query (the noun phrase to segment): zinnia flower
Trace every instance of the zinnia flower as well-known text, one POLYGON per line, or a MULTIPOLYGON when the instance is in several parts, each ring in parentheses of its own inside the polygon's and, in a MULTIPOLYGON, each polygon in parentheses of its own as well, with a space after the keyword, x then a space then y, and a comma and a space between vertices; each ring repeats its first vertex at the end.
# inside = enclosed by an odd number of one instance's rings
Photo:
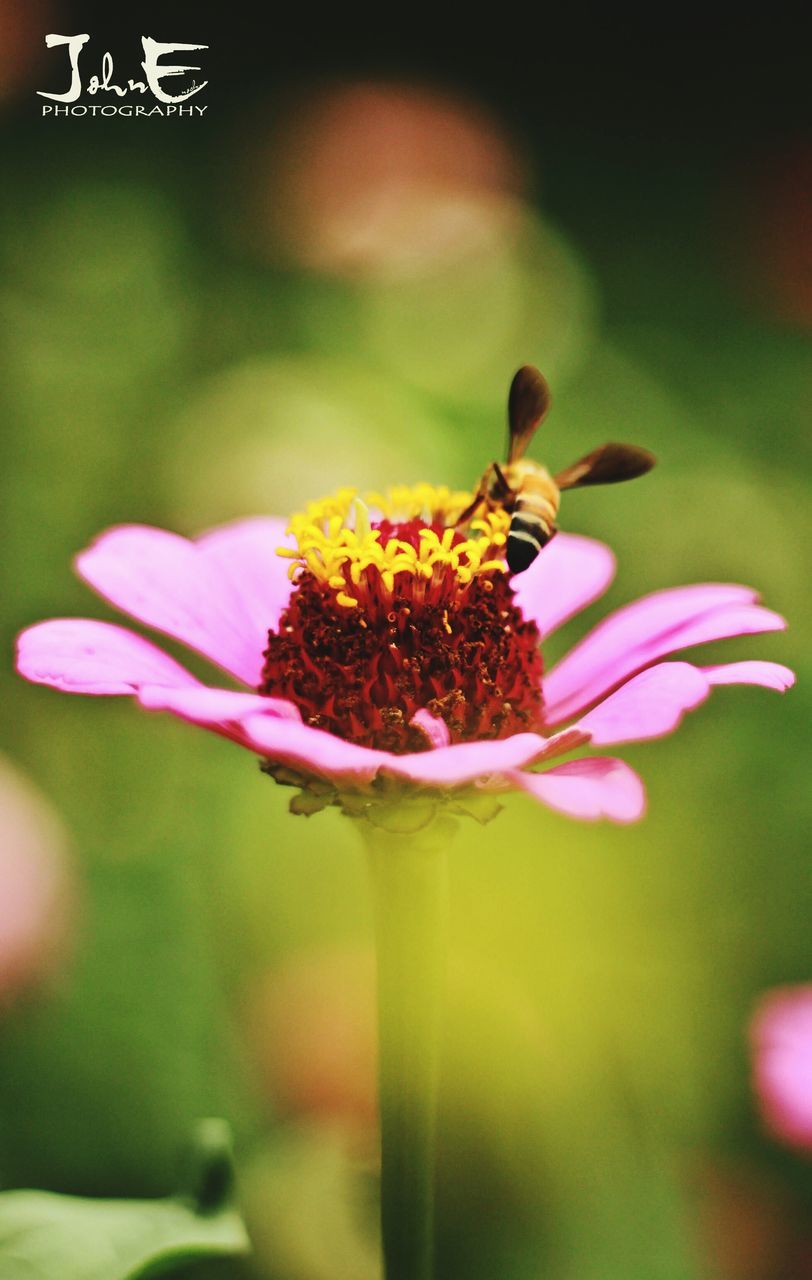
POLYGON ((636 820, 644 813, 644 789, 636 773, 624 761, 603 753, 560 762, 577 747, 604 748, 666 735, 719 684, 746 683, 784 691, 794 680, 790 670, 773 662, 749 661, 710 666, 661 659, 692 646, 739 635, 783 629, 784 619, 760 605, 755 591, 739 585, 705 584, 658 591, 609 615, 550 670, 544 672, 540 645, 555 629, 607 589, 615 570, 610 549, 589 538, 560 532, 527 571, 511 580, 503 560, 509 517, 499 509, 461 529, 454 524, 471 495, 423 485, 359 499, 351 489, 311 505, 290 523, 264 517, 228 524, 192 540, 149 526, 111 528, 76 559, 78 575, 112 605, 203 655, 242 687, 208 687, 152 642, 120 626, 92 619, 55 619, 33 626, 18 637, 18 669, 27 679, 73 693, 134 696, 145 709, 166 711, 256 752, 275 779, 301 788, 291 807, 301 813, 339 802, 350 814, 370 813, 380 801, 407 795, 425 801, 428 818, 439 804, 486 819, 499 807, 494 794, 516 787, 557 811, 582 819, 636 820))
POLYGON ((752 1020, 750 1032, 753 1057, 754 1086, 766 1126, 777 1138, 812 1153, 812 983, 800 986, 781 988, 767 994, 762 1000, 752 1020))

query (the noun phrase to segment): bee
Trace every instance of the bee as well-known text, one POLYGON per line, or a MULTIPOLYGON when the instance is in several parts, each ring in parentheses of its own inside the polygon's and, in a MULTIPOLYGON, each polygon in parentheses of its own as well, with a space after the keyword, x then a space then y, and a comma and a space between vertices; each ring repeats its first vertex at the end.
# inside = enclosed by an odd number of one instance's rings
POLYGON ((533 436, 550 409, 551 397, 546 380, 536 368, 526 365, 519 369, 512 380, 508 400, 508 437, 507 460, 505 464, 491 463, 479 481, 473 501, 456 521, 457 525, 467 523, 483 504, 492 510, 501 508, 511 515, 506 550, 507 568, 514 574, 525 572, 555 533, 561 491, 582 486, 613 483, 634 478, 650 470, 657 460, 647 450, 631 445, 608 443, 594 450, 554 476, 541 464, 523 457, 533 436))

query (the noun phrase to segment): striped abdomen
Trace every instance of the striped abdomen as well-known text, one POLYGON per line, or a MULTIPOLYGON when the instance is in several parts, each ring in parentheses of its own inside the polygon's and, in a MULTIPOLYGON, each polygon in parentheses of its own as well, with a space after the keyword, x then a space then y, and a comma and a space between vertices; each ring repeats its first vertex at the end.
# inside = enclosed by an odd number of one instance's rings
POLYGON ((513 473, 508 477, 517 495, 507 538, 506 557, 509 570, 514 574, 522 572, 528 568, 553 535, 559 502, 559 491, 546 469, 536 464, 521 462, 510 468, 513 473))

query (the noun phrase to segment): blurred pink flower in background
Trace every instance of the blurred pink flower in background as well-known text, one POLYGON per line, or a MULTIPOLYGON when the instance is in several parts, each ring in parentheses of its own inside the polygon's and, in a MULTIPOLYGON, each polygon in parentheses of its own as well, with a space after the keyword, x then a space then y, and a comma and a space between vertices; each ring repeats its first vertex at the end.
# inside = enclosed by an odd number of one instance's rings
POLYGON ((764 1122, 774 1136, 808 1152, 812 1152, 812 983, 776 989, 764 996, 753 1017, 750 1030, 754 1087, 764 1122))
POLYGON ((234 183, 241 194, 248 192, 248 218, 242 234, 264 255, 280 254, 310 269, 362 277, 396 269, 410 271, 464 252, 483 235, 480 219, 485 218, 486 232, 505 218, 503 197, 521 196, 527 183, 527 164, 498 122, 481 105, 423 85, 365 81, 335 84, 302 91, 286 104, 282 116, 269 133, 267 106, 247 135, 242 179, 234 183))
POLYGON ((440 520, 374 521, 362 537, 347 526, 352 490, 299 517, 300 550, 280 519, 260 518, 225 525, 191 541, 156 528, 126 525, 106 532, 76 560, 79 575, 117 608, 204 655, 248 689, 208 688, 167 654, 130 630, 92 619, 56 619, 33 626, 18 638, 18 671, 29 680, 73 693, 135 696, 142 707, 171 713, 264 756, 277 779, 315 791, 309 812, 333 801, 379 799, 381 790, 450 801, 520 788, 550 808, 573 817, 631 822, 642 816, 646 802, 640 778, 626 763, 609 755, 580 758, 532 772, 581 746, 606 747, 669 734, 718 684, 756 684, 782 691, 794 683, 791 671, 773 662, 749 661, 709 666, 660 660, 682 649, 728 637, 783 629, 784 619, 759 605, 756 592, 740 585, 704 584, 656 592, 611 614, 543 676, 538 643, 606 590, 614 574, 614 556, 605 545, 584 537, 560 533, 525 573, 511 581, 497 557, 504 552, 504 535, 495 516, 482 538, 467 541, 440 520), (292 586, 279 543, 299 562, 292 586))
POLYGON ((375 1016, 375 970, 372 950, 337 946, 292 955, 260 979, 246 1001, 245 1030, 255 1048, 263 1083, 278 1109, 299 1118, 344 1126, 356 1136, 359 1147, 373 1143, 378 1123, 376 1070, 377 1048, 375 1016))
POLYGON ((45 800, 28 781, 0 758, 0 1006, 29 989, 53 970, 65 953, 73 902, 73 892, 66 853, 67 837, 58 819, 45 800))

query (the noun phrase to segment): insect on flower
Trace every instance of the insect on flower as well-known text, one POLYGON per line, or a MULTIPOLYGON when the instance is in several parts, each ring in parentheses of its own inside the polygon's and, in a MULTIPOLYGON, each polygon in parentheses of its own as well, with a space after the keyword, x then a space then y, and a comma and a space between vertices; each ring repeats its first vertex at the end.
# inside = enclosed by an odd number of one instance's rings
MULTIPOLYGON (((483 479, 476 496, 435 485, 398 486, 363 497, 350 488, 311 503, 289 521, 263 516, 223 526, 190 540, 157 528, 129 524, 107 530, 75 560, 80 578, 137 623, 167 634, 208 659, 241 687, 209 687, 141 634, 94 619, 54 619, 29 627, 18 639, 17 669, 27 679, 72 693, 134 696, 143 708, 168 712, 255 752, 275 781, 301 789, 291 805, 300 814, 334 803, 350 814, 371 815, 405 799, 428 814, 446 808, 486 819, 498 809, 497 795, 516 788, 575 818, 633 822, 645 811, 643 783, 623 760, 599 754, 561 761, 575 750, 652 739, 670 732, 719 685, 741 683, 786 690, 793 673, 773 662, 748 661, 709 666, 662 660, 693 646, 739 635, 784 629, 784 619, 763 607, 750 587, 713 583, 658 591, 610 615, 548 671, 541 650, 549 634, 605 591, 615 572, 611 549, 579 534, 559 533, 543 552, 521 539, 522 564, 508 566, 514 519, 530 509, 528 486, 515 490, 515 512, 491 498, 483 479)), ((511 433, 523 447, 548 399, 541 376, 520 371, 512 394, 511 433)), ((606 446, 549 483, 555 487, 619 478, 615 446, 606 446)))
POLYGON ((531 440, 550 408, 551 398, 547 382, 536 368, 528 365, 520 368, 513 378, 508 399, 508 443, 506 464, 491 463, 481 478, 472 502, 459 516, 457 523, 464 526, 484 504, 490 511, 500 507, 512 515, 505 549, 508 569, 515 574, 526 571, 557 530, 555 524, 562 491, 582 486, 615 483, 642 475, 655 465, 655 457, 646 450, 632 445, 609 443, 594 450, 553 477, 543 465, 524 457, 531 440))

